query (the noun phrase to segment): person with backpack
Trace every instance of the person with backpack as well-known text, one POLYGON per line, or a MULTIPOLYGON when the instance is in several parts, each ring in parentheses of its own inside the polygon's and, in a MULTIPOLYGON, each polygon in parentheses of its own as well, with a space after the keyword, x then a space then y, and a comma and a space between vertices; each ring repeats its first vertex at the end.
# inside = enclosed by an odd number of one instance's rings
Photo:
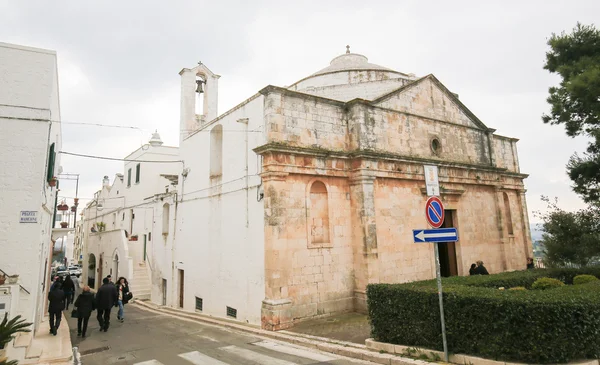
POLYGON ((82 292, 75 301, 74 306, 77 310, 77 319, 78 317, 77 326, 77 336, 80 337, 85 338, 88 325, 88 322, 92 312, 96 309, 96 305, 94 295, 90 291, 90 286, 84 286, 82 292))
POLYGON ((118 298, 118 303, 119 309, 117 318, 121 323, 124 322, 124 306, 130 299, 128 283, 125 277, 120 277, 117 282, 118 298))

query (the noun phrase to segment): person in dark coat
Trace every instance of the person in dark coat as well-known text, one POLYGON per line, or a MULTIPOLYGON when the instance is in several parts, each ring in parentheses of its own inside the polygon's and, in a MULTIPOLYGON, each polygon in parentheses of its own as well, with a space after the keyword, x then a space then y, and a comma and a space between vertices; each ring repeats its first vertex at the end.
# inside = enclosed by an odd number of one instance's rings
POLYGON ((96 305, 94 295, 90 291, 89 286, 84 286, 82 292, 75 301, 74 306, 77 310, 78 315, 77 328, 78 331, 77 336, 85 337, 89 319, 91 315, 92 311, 96 310, 96 305))
POLYGON ((103 278, 103 284, 98 291, 95 298, 96 299, 97 317, 100 327, 100 331, 107 332, 110 322, 110 314, 112 307, 117 305, 118 297, 118 293, 116 287, 110 282, 108 278, 103 278))
POLYGON ((49 315, 50 333, 56 336, 58 327, 59 328, 62 316, 62 312, 65 307, 65 294, 59 286, 53 286, 50 291, 48 295, 49 305, 49 310, 48 308, 49 315))
POLYGON ((477 261, 477 266, 475 270, 475 274, 480 275, 489 275, 489 273, 485 267, 483 263, 483 261, 479 260, 481 261, 477 261))
POLYGON ((534 261, 533 258, 529 257, 527 259, 527 268, 528 270, 532 270, 535 269, 534 261))
POLYGON ((69 307, 69 304, 73 302, 73 300, 75 292, 75 285, 70 276, 69 274, 65 279, 62 286, 62 290, 64 291, 66 298, 65 302, 66 304, 66 308, 68 311, 69 307))
POLYGON ((476 275, 476 269, 477 265, 474 263, 472 263, 470 268, 469 271, 469 275, 476 275))
POLYGON ((59 276, 55 276, 54 279, 54 280, 51 286, 50 290, 51 290, 55 287, 61 288, 59 287, 61 287, 61 283, 59 279, 59 276))

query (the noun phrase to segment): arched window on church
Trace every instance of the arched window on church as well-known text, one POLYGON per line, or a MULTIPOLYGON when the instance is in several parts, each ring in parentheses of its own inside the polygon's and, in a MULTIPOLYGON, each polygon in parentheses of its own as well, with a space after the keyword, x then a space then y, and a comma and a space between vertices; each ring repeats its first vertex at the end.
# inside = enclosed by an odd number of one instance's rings
POLYGON ((210 179, 222 176, 223 154, 223 132, 222 125, 217 125, 211 130, 210 135, 210 179))
POLYGON ((309 222, 308 222, 310 230, 309 231, 310 236, 309 239, 312 246, 322 246, 322 245, 330 242, 329 216, 328 199, 328 194, 327 189, 324 183, 320 181, 314 181, 310 187, 309 200, 309 222))
POLYGON ((514 235, 512 218, 510 203, 508 195, 505 191, 503 194, 505 210, 505 219, 507 227, 507 231, 509 235, 514 235))
POLYGON ((170 207, 168 203, 163 204, 162 224, 162 232, 164 236, 168 235, 169 231, 169 223, 170 207))

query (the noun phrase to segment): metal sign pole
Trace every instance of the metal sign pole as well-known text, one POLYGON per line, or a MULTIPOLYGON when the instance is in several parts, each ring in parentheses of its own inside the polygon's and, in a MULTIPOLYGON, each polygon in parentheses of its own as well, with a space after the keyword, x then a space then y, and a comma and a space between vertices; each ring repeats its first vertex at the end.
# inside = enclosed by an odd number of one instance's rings
POLYGON ((442 287, 440 266, 439 251, 438 242, 435 242, 434 245, 435 254, 436 274, 439 302, 440 313, 442 334, 444 355, 444 361, 447 362, 449 361, 448 349, 447 344, 445 323, 443 301, 442 287))

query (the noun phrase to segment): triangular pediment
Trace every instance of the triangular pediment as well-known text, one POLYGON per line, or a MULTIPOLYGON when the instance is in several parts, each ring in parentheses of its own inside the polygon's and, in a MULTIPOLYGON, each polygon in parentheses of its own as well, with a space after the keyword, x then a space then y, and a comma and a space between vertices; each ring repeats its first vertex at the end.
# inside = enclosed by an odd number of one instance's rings
POLYGON ((433 119, 484 130, 488 129, 470 110, 433 75, 428 75, 378 98, 373 100, 371 104, 380 107, 433 119))

